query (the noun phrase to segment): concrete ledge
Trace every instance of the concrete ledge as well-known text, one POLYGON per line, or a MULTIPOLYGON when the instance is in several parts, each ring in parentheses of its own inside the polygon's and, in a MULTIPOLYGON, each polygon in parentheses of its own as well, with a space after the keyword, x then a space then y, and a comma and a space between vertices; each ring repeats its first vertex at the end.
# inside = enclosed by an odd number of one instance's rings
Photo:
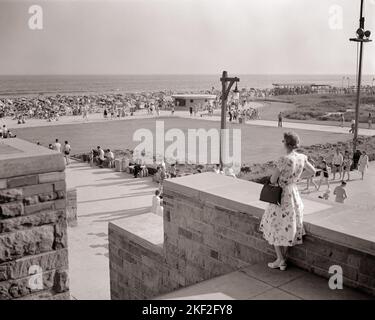
POLYGON ((113 230, 124 235, 128 239, 135 242, 142 246, 151 250, 156 250, 162 252, 164 238, 163 223, 163 219, 162 217, 150 212, 150 213, 141 214, 136 216, 133 216, 126 218, 113 222, 109 222, 109 230, 113 230))
POLYGON ((3 139, 1 141, 2 146, 0 150, 0 179, 12 177, 23 176, 33 174, 53 172, 64 171, 65 169, 65 162, 62 154, 44 147, 15 138, 3 139))
MULTIPOLYGON (((332 205, 319 201, 304 200, 305 211, 304 215, 305 229, 308 234, 319 237, 328 241, 332 241, 375 256, 375 233, 372 229, 375 224, 375 216, 371 213, 359 210, 354 212, 350 207, 338 204, 332 205)), ((259 200, 259 196, 263 185, 212 173, 205 173, 197 175, 192 175, 173 179, 169 179, 164 182, 164 191, 171 194, 176 193, 184 196, 195 197, 204 202, 210 202, 222 207, 232 210, 250 214, 261 219, 267 204, 259 200)))

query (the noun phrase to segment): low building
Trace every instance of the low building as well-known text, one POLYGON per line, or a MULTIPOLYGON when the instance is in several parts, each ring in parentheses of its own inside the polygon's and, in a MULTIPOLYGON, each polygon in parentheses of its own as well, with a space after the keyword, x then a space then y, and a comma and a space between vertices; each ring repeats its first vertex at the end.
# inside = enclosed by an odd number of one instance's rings
POLYGON ((274 89, 273 90, 280 93, 287 94, 295 93, 299 94, 304 93, 328 93, 332 90, 332 86, 328 84, 303 83, 274 83, 273 85, 274 89))
POLYGON ((212 105, 214 103, 212 102, 216 100, 216 95, 206 94, 175 94, 177 95, 172 95, 172 97, 174 101, 174 105, 179 108, 184 109, 188 109, 197 107, 200 108, 205 106, 208 104, 212 105))

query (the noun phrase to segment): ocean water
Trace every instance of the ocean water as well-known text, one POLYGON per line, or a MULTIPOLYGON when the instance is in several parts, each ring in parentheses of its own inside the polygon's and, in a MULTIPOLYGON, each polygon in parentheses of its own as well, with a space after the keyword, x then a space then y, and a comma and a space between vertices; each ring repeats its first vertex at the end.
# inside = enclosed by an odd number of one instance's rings
MULTIPOLYGON (((107 75, 89 76, 0 76, 0 96, 5 96, 45 94, 60 94, 109 93, 124 93, 169 91, 177 92, 194 92, 202 90, 209 90, 213 87, 217 89, 221 89, 220 74, 217 75, 135 75, 111 76, 107 75)), ((240 77, 239 89, 244 88, 271 88, 273 83, 304 83, 327 84, 339 87, 343 85, 347 88, 348 84, 347 76, 349 79, 349 86, 355 85, 355 75, 242 75, 231 75, 240 77)), ((364 75, 362 85, 371 85, 374 77, 369 75, 364 75)))

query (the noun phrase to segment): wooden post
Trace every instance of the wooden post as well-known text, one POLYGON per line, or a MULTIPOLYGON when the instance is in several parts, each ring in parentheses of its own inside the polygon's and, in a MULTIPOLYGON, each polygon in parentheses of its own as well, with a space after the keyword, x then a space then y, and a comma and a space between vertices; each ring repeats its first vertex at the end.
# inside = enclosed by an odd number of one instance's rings
POLYGON ((222 169, 223 167, 223 159, 225 147, 224 144, 224 134, 226 127, 226 122, 227 102, 227 83, 226 78, 227 80, 228 75, 227 71, 223 71, 221 80, 222 84, 222 91, 221 98, 222 96, 221 113, 221 117, 220 138, 220 164, 222 169))

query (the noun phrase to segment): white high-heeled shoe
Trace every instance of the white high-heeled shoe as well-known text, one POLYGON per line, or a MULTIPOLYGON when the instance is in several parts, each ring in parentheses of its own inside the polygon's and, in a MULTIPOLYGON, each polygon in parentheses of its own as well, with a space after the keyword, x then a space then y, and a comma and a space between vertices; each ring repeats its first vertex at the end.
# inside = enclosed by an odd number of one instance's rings
POLYGON ((269 263, 268 262, 268 267, 272 269, 280 269, 281 271, 285 271, 287 267, 287 265, 285 261, 286 260, 276 260, 276 261, 269 263))

